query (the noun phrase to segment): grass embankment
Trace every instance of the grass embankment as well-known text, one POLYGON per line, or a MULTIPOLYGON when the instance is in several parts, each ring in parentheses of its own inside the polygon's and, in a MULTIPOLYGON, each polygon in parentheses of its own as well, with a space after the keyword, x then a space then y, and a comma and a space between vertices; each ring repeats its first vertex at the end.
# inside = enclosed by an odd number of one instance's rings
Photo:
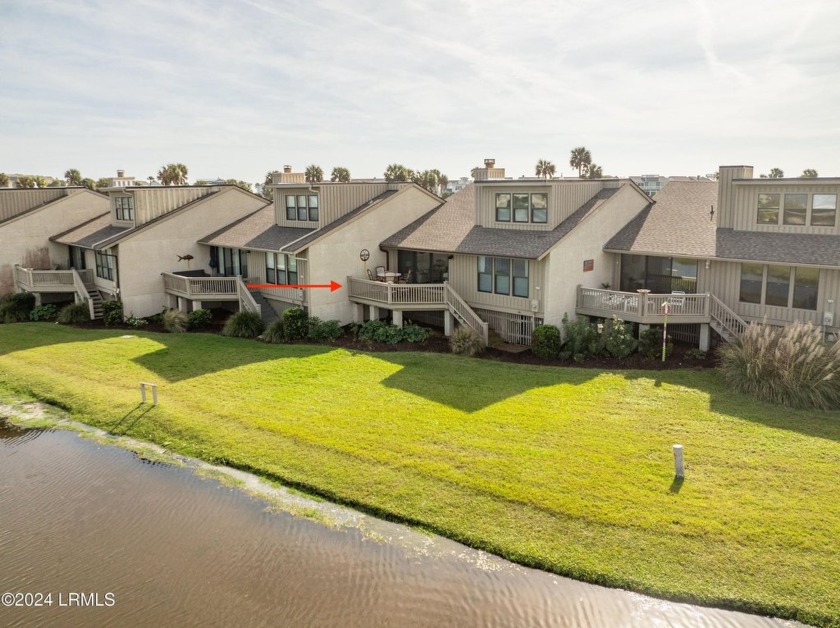
POLYGON ((840 502, 840 413, 813 413, 781 409, 727 392, 713 371, 599 373, 592 370, 521 366, 424 353, 362 354, 322 347, 269 345, 208 335, 170 335, 83 330, 40 324, 0 325, 0 384, 65 406, 81 421, 162 444, 184 454, 246 468, 381 515, 412 523, 520 562, 586 580, 663 596, 793 618, 824 625, 840 625, 840 502), (688 468, 685 483, 674 482, 671 445, 684 444, 688 468), (139 406, 139 381, 159 383, 160 406, 139 406))

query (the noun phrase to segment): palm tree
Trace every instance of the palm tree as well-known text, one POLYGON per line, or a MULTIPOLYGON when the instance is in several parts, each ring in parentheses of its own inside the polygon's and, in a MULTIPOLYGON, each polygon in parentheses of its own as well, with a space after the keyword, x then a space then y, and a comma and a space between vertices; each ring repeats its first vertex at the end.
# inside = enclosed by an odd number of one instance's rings
POLYGON ((439 177, 440 194, 444 194, 448 187, 449 180, 447 175, 441 174, 439 177))
POLYGON ((313 164, 307 167, 305 171, 305 178, 306 182, 311 183, 315 183, 323 181, 323 170, 318 166, 313 164))
POLYGON ((35 188, 35 182, 33 178, 29 176, 20 176, 18 179, 18 187, 25 188, 35 188))
POLYGON ((95 184, 96 189, 106 188, 109 187, 110 182, 108 178, 103 177, 103 178, 98 179, 95 184))
POLYGON ((250 192, 252 191, 251 184, 241 180, 232 179, 228 179, 224 182, 229 185, 233 185, 238 187, 246 191, 250 192))
POLYGON ((814 169, 805 169, 800 176, 800 178, 817 178, 818 176, 818 172, 814 169))
POLYGON ((602 167, 594 163, 589 163, 585 168, 584 177, 591 179, 603 178, 603 172, 602 167))
POLYGON ((570 166, 578 169, 578 176, 581 177, 585 168, 586 168, 592 163, 592 159, 590 151, 583 146, 572 149, 570 159, 570 166))
POLYGON ((556 169, 553 163, 547 160, 539 159, 536 165, 536 176, 541 176, 545 179, 549 178, 555 174, 556 169))
POLYGON ((413 172, 408 169, 404 166, 400 164, 391 164, 386 169, 384 173, 385 180, 388 182, 403 182, 408 181, 412 178, 413 172))
POLYGON ((346 183, 350 181, 351 177, 349 169, 342 167, 336 167, 333 168, 330 181, 335 182, 341 182, 346 183))
POLYGON ((784 171, 778 168, 772 168, 769 173, 768 178, 772 178, 774 179, 779 178, 783 178, 784 176, 784 171))
POLYGON ((68 185, 73 186, 81 186, 83 180, 80 173, 78 169, 71 168, 66 171, 64 175, 68 185))
POLYGON ((0 187, 8 187, 9 183, 9 176, 4 173, 0 173, 0 187))
POLYGON ((425 171, 414 173, 413 181, 428 191, 435 192, 438 188, 440 179, 439 171, 435 170, 425 170, 425 171))
POLYGON ((48 185, 45 177, 38 175, 37 175, 33 177, 32 178, 35 184, 38 188, 44 188, 48 187, 48 185))
POLYGON ((184 164, 178 163, 171 163, 162 167, 158 173, 157 178, 164 186, 177 185, 185 185, 187 182, 188 169, 184 164))
POLYGON ((84 178, 81 183, 82 186, 88 189, 93 190, 96 188, 96 182, 91 178, 84 178))
POLYGON ((154 184, 155 178, 154 176, 150 176, 148 177, 147 178, 151 187, 154 184))

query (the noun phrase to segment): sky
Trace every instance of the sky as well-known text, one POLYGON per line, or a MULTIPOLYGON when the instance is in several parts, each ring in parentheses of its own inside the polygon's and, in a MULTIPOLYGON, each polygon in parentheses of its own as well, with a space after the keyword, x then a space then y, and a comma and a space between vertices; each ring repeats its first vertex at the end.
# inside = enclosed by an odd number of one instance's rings
POLYGON ((61 176, 70 167, 93 179, 115 175, 118 168, 143 180, 171 161, 187 164, 190 180, 228 178, 257 182, 287 163, 300 172, 309 164, 348 167, 354 177, 380 177, 388 164, 397 162, 414 169, 437 168, 454 180, 491 157, 512 176, 533 176, 537 159, 553 161, 557 175, 575 175, 568 162, 571 148, 585 145, 606 175, 696 175, 714 172, 719 165, 753 164, 756 176, 778 166, 790 177, 812 167, 822 176, 840 176, 840 3, 835 0, 574 0, 281 1, 277 0, 0 0, 0 172, 61 176))

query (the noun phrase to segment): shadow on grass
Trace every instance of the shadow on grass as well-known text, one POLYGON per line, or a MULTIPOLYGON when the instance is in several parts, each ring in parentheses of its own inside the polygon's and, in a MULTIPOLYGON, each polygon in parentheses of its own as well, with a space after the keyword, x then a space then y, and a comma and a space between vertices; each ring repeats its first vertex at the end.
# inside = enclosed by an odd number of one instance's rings
MULTIPOLYGON (((0 324, 0 356, 31 349, 54 345, 84 342, 95 342, 115 335, 115 330, 81 330, 76 328, 55 323, 39 322, 0 324)), ((120 330, 120 334, 126 332, 120 330)))
POLYGON ((127 434, 141 418, 151 410, 154 406, 148 404, 140 403, 114 423, 108 427, 108 431, 113 434, 127 434))
POLYGON ((677 494, 679 493, 683 485, 684 481, 684 477, 675 476, 668 490, 670 493, 677 494))

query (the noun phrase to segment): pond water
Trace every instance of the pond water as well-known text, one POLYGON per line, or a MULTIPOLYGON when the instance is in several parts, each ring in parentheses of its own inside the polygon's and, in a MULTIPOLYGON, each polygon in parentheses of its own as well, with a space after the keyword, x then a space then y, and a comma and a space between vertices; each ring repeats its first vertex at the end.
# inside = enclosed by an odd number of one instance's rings
POLYGON ((796 623, 664 601, 582 583, 523 567, 443 539, 314 501, 306 517, 292 515, 264 500, 186 468, 144 461, 132 452, 63 431, 21 430, 0 421, 0 592, 51 594, 51 604, 37 607, 0 607, 0 625, 39 625, 370 626, 792 626, 796 623))

